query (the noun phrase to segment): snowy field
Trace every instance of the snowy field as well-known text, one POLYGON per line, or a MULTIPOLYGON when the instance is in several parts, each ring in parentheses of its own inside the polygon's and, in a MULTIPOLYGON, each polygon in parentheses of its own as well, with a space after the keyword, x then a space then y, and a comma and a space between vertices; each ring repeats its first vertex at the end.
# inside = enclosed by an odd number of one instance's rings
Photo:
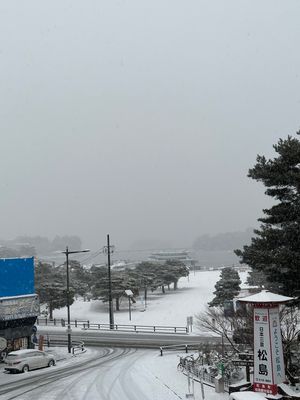
MULTIPOLYGON (((121 301, 120 311, 114 313, 115 324, 163 325, 174 326, 186 326, 187 320, 187 316, 194 316, 203 310, 209 301, 214 297, 213 293, 215 283, 220 279, 220 271, 197 271, 191 272, 189 277, 180 278, 178 285, 178 290, 175 291, 172 289, 163 294, 159 290, 153 293, 149 292, 145 311, 143 298, 138 298, 136 304, 132 304, 132 314, 131 323, 129 320, 128 303, 128 299, 124 297, 121 301)), ((86 320, 97 323, 109 323, 108 310, 108 305, 99 300, 87 302, 80 299, 71 306, 71 319, 86 320)), ((54 318, 58 319, 62 318, 66 319, 67 315, 66 309, 54 310, 54 318)), ((246 279, 247 273, 243 272, 239 274, 243 283, 246 279)))
MULTIPOLYGON (((84 400, 106 399, 113 400, 172 400, 185 399, 188 392, 188 384, 187 377, 177 370, 180 355, 176 352, 166 352, 162 358, 157 350, 139 350, 131 349, 128 354, 109 364, 105 367, 92 368, 89 373, 79 375, 75 373, 66 379, 59 379, 53 387, 48 387, 42 390, 36 389, 17 398, 24 400, 32 400, 36 399, 47 400, 61 399, 84 400)), ((180 278, 178 291, 167 291, 165 295, 158 292, 150 293, 145 312, 142 299, 137 299, 137 303, 133 306, 131 323, 145 325, 158 325, 185 326, 187 316, 193 316, 203 310, 208 302, 213 298, 214 285, 219 278, 220 271, 207 271, 203 272, 192 272, 189 278, 180 278)), ((79 299, 71 307, 71 319, 83 319, 91 322, 108 323, 108 308, 100 301, 85 302, 79 299)), ((95 348, 88 349, 87 353, 69 359, 66 348, 56 349, 59 360, 55 368, 61 368, 71 364, 77 364, 103 351, 95 348)), ((121 311, 115 313, 115 323, 122 324, 128 324, 128 302, 125 298, 121 305, 121 311)), ((223 400, 228 399, 228 394, 224 393, 220 394, 216 393, 213 387, 204 386, 205 400, 223 400)), ((14 379, 20 379, 22 374, 18 375, 1 374, 0 382, 10 382, 14 379)), ((194 382, 195 399, 202 399, 200 383, 194 382)), ((54 318, 66 318, 66 309, 54 311, 54 318)), ((41 374, 41 378, 47 374, 47 370, 31 371, 29 374, 41 374)), ((241 281, 245 281, 247 273, 240 273, 241 281)), ((4 395, 3 400, 7 400, 4 395)))

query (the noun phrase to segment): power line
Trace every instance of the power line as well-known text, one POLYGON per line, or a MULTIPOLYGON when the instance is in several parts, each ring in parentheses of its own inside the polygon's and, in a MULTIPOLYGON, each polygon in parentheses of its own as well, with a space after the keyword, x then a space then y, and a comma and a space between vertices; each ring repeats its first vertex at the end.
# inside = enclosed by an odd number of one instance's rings
POLYGON ((103 247, 97 250, 93 253, 84 259, 80 260, 82 262, 80 263, 85 263, 90 261, 94 259, 98 256, 103 253, 103 247))
POLYGON ((116 250, 115 253, 130 253, 147 252, 160 252, 185 251, 193 251, 193 249, 189 248, 177 248, 163 249, 159 249, 155 248, 157 249, 143 249, 133 250, 116 250))
MULTIPOLYGON (((80 259, 80 255, 79 254, 79 259, 78 261, 82 264, 90 261, 94 259, 98 256, 103 253, 103 247, 90 254, 86 257, 82 259, 80 259)), ((51 261, 40 259, 39 259, 39 261, 44 262, 50 264, 54 263, 51 261)), ((64 264, 65 263, 55 266, 56 267, 60 267, 64 265, 64 264)))
MULTIPOLYGON (((173 248, 168 250, 154 249, 148 249, 128 250, 121 250, 123 249, 117 250, 116 251, 114 246, 110 246, 111 250, 111 253, 114 252, 114 254, 119 255, 123 254, 144 253, 160 252, 183 251, 191 251, 192 249, 173 248)), ((86 257, 78 260, 82 264, 91 262, 93 260, 99 256, 102 255, 104 250, 106 246, 104 246, 100 248, 91 253, 86 257)), ((49 261, 44 261, 47 262, 49 261)))

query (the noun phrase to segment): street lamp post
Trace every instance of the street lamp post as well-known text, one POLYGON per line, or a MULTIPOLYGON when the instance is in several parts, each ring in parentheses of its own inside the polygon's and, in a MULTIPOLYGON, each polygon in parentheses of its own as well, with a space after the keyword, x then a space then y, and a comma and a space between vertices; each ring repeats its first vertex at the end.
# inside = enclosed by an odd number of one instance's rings
POLYGON ((127 295, 129 304, 129 319, 131 322, 131 300, 133 297, 133 293, 132 291, 128 289, 129 290, 125 290, 125 294, 127 295))
POLYGON ((66 255, 66 263, 67 283, 67 325, 68 345, 68 352, 71 353, 72 344, 71 337, 70 313, 70 289, 69 270, 69 254, 83 253, 91 251, 89 249, 73 251, 70 251, 66 245, 66 250, 61 252, 66 255))

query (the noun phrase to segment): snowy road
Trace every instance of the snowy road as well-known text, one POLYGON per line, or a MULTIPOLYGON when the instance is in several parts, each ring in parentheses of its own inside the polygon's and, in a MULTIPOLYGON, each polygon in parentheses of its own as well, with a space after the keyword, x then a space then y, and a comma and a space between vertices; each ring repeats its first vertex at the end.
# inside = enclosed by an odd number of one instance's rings
POLYGON ((37 371, 33 371, 27 374, 9 375, 5 374, 5 383, 0 384, 0 395, 2 400, 20 399, 25 400, 58 400, 62 399, 83 400, 121 400, 162 399, 171 400, 178 399, 177 395, 154 376, 140 360, 147 359, 147 350, 126 349, 115 348, 113 349, 102 349, 94 350, 91 357, 74 364, 67 363, 66 365, 37 371))

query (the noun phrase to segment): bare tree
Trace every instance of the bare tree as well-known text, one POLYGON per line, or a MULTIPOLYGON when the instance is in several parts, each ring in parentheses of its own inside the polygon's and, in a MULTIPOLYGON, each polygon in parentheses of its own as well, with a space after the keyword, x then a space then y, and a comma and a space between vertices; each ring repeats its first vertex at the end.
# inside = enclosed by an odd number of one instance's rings
POLYGON ((300 320, 299 315, 299 311, 298 307, 294 306, 290 307, 284 306, 280 309, 280 316, 282 339, 283 347, 286 369, 292 372, 292 356, 293 350, 299 351, 299 344, 298 340, 300 333, 300 328, 299 324, 300 320))
MULTIPOLYGON (((247 344, 253 346, 253 308, 249 306, 235 312, 229 317, 224 317, 224 309, 221 307, 207 307, 205 311, 195 316, 196 325, 203 330, 215 333, 224 337, 232 347, 234 351, 240 352, 238 344, 239 343, 247 344)), ((292 357, 294 351, 299 351, 300 321, 299 308, 296 306, 282 306, 280 309, 280 320, 283 348, 286 369, 290 376, 296 367, 293 363, 292 357)))
POLYGON ((250 332, 252 335, 253 329, 252 312, 247 309, 240 311, 234 312, 232 316, 228 317, 224 317, 224 309, 221 307, 207 307, 205 311, 196 315, 195 319, 196 321, 196 326, 207 331, 212 332, 224 337, 232 347, 234 351, 240 351, 234 340, 234 335, 238 333, 239 343, 251 344, 250 332))

